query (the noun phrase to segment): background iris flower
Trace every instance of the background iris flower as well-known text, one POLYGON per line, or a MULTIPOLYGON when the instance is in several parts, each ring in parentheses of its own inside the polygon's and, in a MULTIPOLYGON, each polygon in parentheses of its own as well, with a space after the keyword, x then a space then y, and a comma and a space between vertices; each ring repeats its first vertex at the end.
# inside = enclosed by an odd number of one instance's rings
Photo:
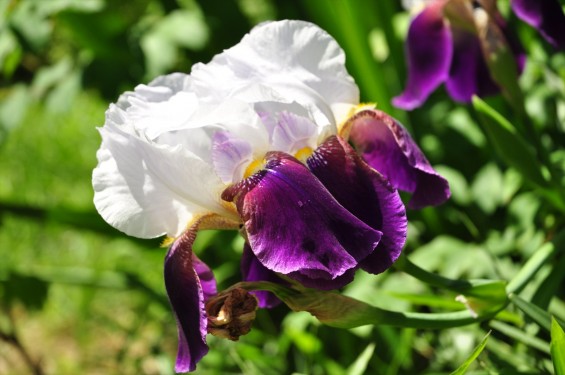
MULTIPOLYGON (((509 49, 514 56, 516 67, 506 67, 522 72, 525 62, 525 56, 522 48, 498 11, 495 2, 490 0, 473 1, 461 0, 431 0, 417 3, 421 9, 410 23, 406 44, 406 53, 408 69, 408 78, 404 92, 393 99, 393 104, 398 107, 409 110, 419 107, 438 86, 444 83, 447 91, 453 99, 460 102, 469 103, 473 95, 486 96, 498 93, 500 89, 489 66, 489 59, 494 58, 493 48, 497 49, 504 48, 509 49)), ((565 45, 565 17, 558 1, 548 0, 520 0, 511 2, 512 8, 518 17, 535 27, 554 46, 562 49, 565 45)))

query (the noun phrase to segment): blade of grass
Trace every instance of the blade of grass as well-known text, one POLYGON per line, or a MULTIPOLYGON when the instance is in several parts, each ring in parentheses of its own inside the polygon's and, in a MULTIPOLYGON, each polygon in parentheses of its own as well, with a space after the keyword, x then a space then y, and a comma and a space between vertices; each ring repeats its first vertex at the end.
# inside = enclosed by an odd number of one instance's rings
POLYGON ((489 331, 483 339, 463 364, 453 372, 452 371, 451 375, 461 375, 465 374, 468 368, 477 357, 479 356, 486 346, 489 337, 491 332, 489 331))
MULTIPOLYGON (((537 306, 515 294, 510 294, 509 298, 512 303, 521 310, 530 318, 540 326, 548 331, 551 331, 551 323, 552 319, 549 313, 537 306)), ((565 325, 563 322, 559 322, 560 324, 565 325)))
POLYGON ((372 56, 368 38, 369 31, 366 25, 362 22, 363 18, 361 15, 365 8, 364 1, 333 1, 330 6, 326 0, 310 0, 303 3, 311 17, 320 25, 331 33, 346 52, 347 59, 346 63, 355 77, 362 93, 361 99, 376 102, 379 108, 388 113, 395 112, 390 103, 391 95, 388 90, 384 73, 372 56))
POLYGON ((523 331, 515 327, 501 322, 496 320, 494 320, 489 323, 490 327, 519 342, 523 343, 544 353, 549 354, 550 350, 548 344, 544 341, 534 336, 529 335, 523 331))
POLYGON ((553 363, 556 375, 565 375, 565 334, 562 328, 556 320, 552 318, 551 327, 551 342, 550 347, 552 358, 553 363))
POLYGON ((354 375, 361 375, 365 374, 370 360, 374 352, 375 348, 375 344, 371 342, 364 350, 355 361, 347 370, 347 374, 354 375))

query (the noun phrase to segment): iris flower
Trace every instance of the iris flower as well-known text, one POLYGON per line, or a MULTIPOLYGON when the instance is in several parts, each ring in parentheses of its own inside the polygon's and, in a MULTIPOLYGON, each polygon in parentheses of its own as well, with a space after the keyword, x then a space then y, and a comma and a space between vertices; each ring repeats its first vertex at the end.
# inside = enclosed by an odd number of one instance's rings
MULTIPOLYGON (((178 73, 163 76, 122 95, 107 111, 105 125, 99 129, 103 142, 97 154, 99 162, 93 173, 94 203, 102 217, 111 225, 131 236, 149 238, 165 235, 174 239, 166 257, 164 275, 167 292, 178 323, 179 345, 176 367, 178 372, 191 371, 207 351, 206 332, 234 339, 248 330, 254 307, 247 296, 237 293, 227 296, 217 293, 211 270, 191 252, 197 230, 208 228, 240 229, 246 240, 242 265, 244 280, 270 280, 298 282, 309 288, 336 289, 349 283, 358 269, 376 274, 388 269, 398 257, 405 242, 407 222, 405 208, 396 189, 412 192, 408 207, 419 208, 444 202, 450 195, 447 182, 434 171, 418 147, 400 123, 383 112, 359 103, 358 87, 346 70, 344 53, 333 38, 315 25, 300 21, 280 21, 258 25, 235 46, 214 57, 208 64, 195 64, 190 75, 178 73)), ((277 302, 271 296, 257 293, 259 306, 267 307, 277 302)))
POLYGON ((517 70, 522 71, 525 57, 520 46, 508 31, 504 20, 498 12, 494 0, 471 1, 467 0, 428 0, 416 2, 423 7, 410 23, 406 44, 408 79, 404 92, 393 99, 393 104, 397 107, 409 110, 419 107, 438 86, 445 82, 447 92, 454 100, 466 103, 470 102, 473 95, 486 96, 498 93, 500 89, 491 76, 485 56, 491 55, 488 46, 496 39, 496 44, 508 46, 515 56, 517 70))
POLYGON ((513 11, 520 19, 537 29, 547 41, 555 48, 561 50, 565 50, 565 16, 563 9, 558 0, 511 0, 511 6, 513 11))

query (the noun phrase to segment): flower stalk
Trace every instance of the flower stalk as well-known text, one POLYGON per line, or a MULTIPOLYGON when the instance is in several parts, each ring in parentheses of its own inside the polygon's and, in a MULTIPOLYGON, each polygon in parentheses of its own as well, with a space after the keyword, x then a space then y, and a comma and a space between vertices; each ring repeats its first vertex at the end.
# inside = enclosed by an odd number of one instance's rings
POLYGON ((317 318, 321 323, 334 327, 347 329, 367 325, 386 325, 405 328, 428 329, 441 329, 468 325, 492 318, 505 306, 506 302, 501 303, 488 309, 480 311, 475 315, 473 311, 467 310, 443 313, 432 313, 400 312, 383 309, 334 292, 305 289, 298 290, 267 282, 240 282, 231 288, 240 288, 248 290, 262 290, 272 292, 290 308, 294 311, 307 311, 317 318))

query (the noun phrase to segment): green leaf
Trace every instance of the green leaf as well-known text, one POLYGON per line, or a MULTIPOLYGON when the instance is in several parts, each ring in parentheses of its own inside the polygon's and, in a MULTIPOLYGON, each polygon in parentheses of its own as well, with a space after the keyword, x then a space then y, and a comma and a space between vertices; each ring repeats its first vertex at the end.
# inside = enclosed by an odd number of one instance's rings
POLYGON ((29 90, 25 85, 21 84, 13 85, 10 92, 0 103, 0 128, 7 133, 9 132, 21 123, 25 116, 31 102, 29 90))
POLYGON ((479 206, 484 213, 489 214, 493 214, 496 209, 502 202, 502 194, 503 190, 499 187, 503 186, 503 176, 499 168, 493 163, 488 163, 477 173, 473 182, 471 189, 474 202, 479 206))
POLYGON ((514 294, 510 294, 509 298, 512 303, 521 310, 529 317, 539 325, 549 331, 550 331, 551 327, 551 319, 550 315, 539 307, 533 304, 514 294))
POLYGON ((562 328, 558 322, 552 317, 551 326, 551 340, 550 349, 553 363, 556 375, 565 375, 565 334, 562 328))
POLYGON ((464 363, 459 366, 455 371, 450 374, 452 375, 461 375, 466 373, 466 371, 473 361, 478 357, 485 347, 491 332, 489 331, 478 346, 475 348, 471 354, 464 363))
POLYGON ((22 49, 18 42, 17 37, 9 30, 2 30, 0 33, 0 73, 9 79, 17 67, 21 59, 22 55, 22 49))
POLYGON ((496 320, 492 320, 489 324, 492 328, 504 334, 510 338, 518 342, 521 342, 542 352, 549 354, 550 349, 546 341, 540 339, 532 335, 527 333, 522 330, 511 325, 506 324, 496 320))
POLYGON ((353 375, 362 375, 366 373, 366 369, 373 354, 375 349, 375 344, 371 342, 348 369, 346 374, 353 375))
POLYGON ((482 127, 485 134, 496 151, 505 163, 518 171, 528 180, 534 184, 541 187, 546 187, 549 185, 541 172, 541 166, 537 161, 536 155, 530 146, 518 133, 509 121, 478 97, 473 96, 473 106, 478 113, 483 126, 482 127))
POLYGON ((141 39, 141 45, 146 59, 147 67, 147 76, 151 78, 159 74, 162 74, 173 67, 179 55, 179 48, 182 47, 193 50, 200 50, 204 48, 209 39, 209 30, 202 14, 198 8, 188 10, 177 10, 172 12, 157 22, 141 39))
MULTIPOLYGON (((405 123, 405 114, 390 105, 390 99, 393 95, 388 84, 391 74, 395 75, 396 71, 387 71, 385 65, 376 61, 371 50, 370 39, 370 32, 374 27, 376 19, 367 20, 368 15, 382 13, 381 16, 390 20, 394 14, 393 7, 381 3, 377 11, 373 12, 374 2, 366 1, 361 2, 341 1, 332 2, 330 7, 325 0, 311 0, 304 2, 304 6, 314 21, 336 38, 338 42, 346 52, 348 69, 357 77, 364 77, 357 81, 363 94, 362 100, 376 102, 380 109, 395 116, 405 123)), ((395 42, 388 39, 387 43, 395 42)), ((387 33, 387 29, 382 31, 387 33)))
POLYGON ((548 262, 561 251, 565 248, 565 231, 561 231, 553 238, 551 242, 548 242, 539 247, 535 252, 521 268, 508 284, 507 291, 510 294, 520 292, 530 281, 536 274, 542 266, 548 262))

